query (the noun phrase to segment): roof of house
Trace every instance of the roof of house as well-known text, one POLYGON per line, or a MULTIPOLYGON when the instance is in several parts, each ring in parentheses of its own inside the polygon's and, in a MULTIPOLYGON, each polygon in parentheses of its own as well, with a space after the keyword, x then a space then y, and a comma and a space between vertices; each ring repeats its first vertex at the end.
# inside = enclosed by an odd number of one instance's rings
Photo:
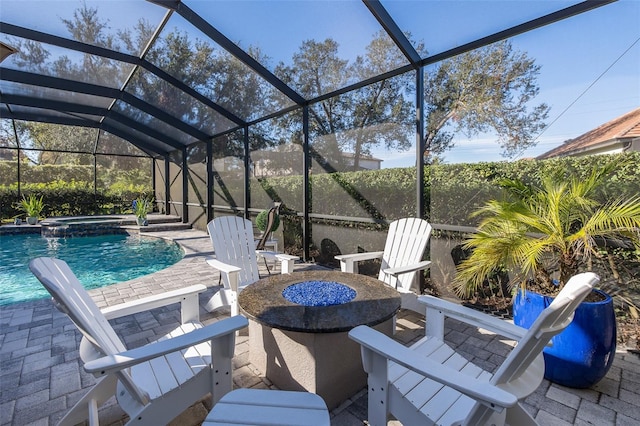
POLYGON ((608 142, 613 143, 633 138, 640 137, 640 107, 625 114, 573 139, 568 140, 559 146, 538 156, 537 159, 549 158, 570 155, 576 152, 589 150, 602 145, 608 142))

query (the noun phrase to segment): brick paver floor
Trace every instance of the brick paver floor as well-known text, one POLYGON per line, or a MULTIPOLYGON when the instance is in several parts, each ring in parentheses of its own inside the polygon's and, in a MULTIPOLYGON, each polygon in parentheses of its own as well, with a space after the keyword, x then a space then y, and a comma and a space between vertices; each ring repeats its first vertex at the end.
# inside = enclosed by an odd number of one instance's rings
MULTIPOLYGON (((54 425, 61 417, 93 384, 95 379, 83 371, 78 356, 79 334, 68 319, 54 308, 49 299, 0 307, 0 425, 54 425)), ((640 425, 640 358, 635 354, 620 351, 616 355, 613 367, 602 381, 591 389, 570 389, 544 381, 538 390, 526 400, 526 406, 541 425, 640 425)), ((201 305, 218 289, 218 274, 206 264, 205 257, 212 254, 212 247, 205 233, 193 230, 181 230, 153 234, 175 240, 184 247, 186 256, 171 268, 141 278, 90 292, 100 306, 108 306, 127 300, 197 283, 204 283, 210 289, 201 296, 201 305)), ((489 369, 499 365, 509 348, 508 343, 496 336, 451 320, 447 325, 447 340, 474 358, 477 364, 489 369)), ((175 306, 129 316, 113 321, 113 325, 128 347, 135 347, 151 341, 180 320, 175 306)), ((236 387, 270 388, 274 386, 248 363, 248 337, 242 334, 237 338, 233 380, 236 387)), ((366 418, 367 394, 363 389, 331 413, 333 426, 362 425, 366 418)), ((396 339, 408 344, 421 335, 425 317, 403 310, 398 317, 396 339)), ((211 405, 205 400, 196 403, 171 424, 183 426, 200 424, 211 405)), ((120 425, 126 418, 115 402, 111 400, 100 411, 101 424, 120 425)), ((223 313, 213 315, 201 310, 203 323, 211 323, 229 314, 223 313)), ((316 267, 298 263, 296 270, 316 267)))

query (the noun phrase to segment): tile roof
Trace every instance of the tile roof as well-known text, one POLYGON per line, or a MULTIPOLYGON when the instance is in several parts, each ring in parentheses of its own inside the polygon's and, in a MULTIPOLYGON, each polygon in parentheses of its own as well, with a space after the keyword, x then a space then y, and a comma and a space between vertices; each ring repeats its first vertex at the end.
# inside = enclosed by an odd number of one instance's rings
POLYGON ((544 153, 537 157, 539 159, 570 155, 581 151, 583 152, 602 144, 608 142, 612 143, 634 138, 640 137, 640 107, 625 114, 573 139, 568 140, 561 145, 551 150, 544 153))

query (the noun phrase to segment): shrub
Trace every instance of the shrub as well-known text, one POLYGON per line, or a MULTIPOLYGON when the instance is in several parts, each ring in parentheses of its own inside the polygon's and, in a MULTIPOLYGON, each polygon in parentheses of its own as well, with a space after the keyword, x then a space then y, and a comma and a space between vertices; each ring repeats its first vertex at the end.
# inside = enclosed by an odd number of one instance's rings
MULTIPOLYGON (((257 215, 256 220, 256 226, 259 230, 263 232, 266 230, 268 217, 268 210, 263 210, 257 215)), ((280 223, 280 219, 279 214, 276 214, 275 217, 273 226, 271 230, 272 232, 278 230, 280 223)))

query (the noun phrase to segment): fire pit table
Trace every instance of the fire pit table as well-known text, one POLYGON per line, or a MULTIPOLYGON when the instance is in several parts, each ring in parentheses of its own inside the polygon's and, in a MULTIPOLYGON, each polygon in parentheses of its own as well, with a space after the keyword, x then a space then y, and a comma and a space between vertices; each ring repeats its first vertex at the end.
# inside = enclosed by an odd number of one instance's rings
POLYGON ((362 367, 359 345, 348 338, 348 331, 359 325, 368 325, 388 335, 393 334, 393 317, 400 310, 401 299, 397 291, 374 278, 362 275, 331 271, 302 271, 289 274, 272 275, 246 287, 239 295, 239 305, 243 314, 249 318, 249 361, 281 390, 305 390, 321 395, 331 410, 366 386, 367 377, 362 367))

